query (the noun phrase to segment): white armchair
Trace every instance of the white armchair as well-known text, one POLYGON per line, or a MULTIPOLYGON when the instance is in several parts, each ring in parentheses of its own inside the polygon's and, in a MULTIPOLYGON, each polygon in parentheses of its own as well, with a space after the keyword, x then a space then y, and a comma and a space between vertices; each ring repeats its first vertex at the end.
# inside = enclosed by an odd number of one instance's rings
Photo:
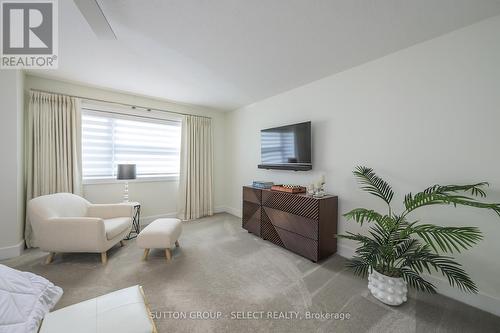
POLYGON ((29 201, 27 209, 28 218, 32 226, 35 245, 50 253, 46 261, 50 264, 56 252, 90 252, 101 253, 101 259, 103 263, 107 262, 107 250, 122 240, 131 231, 133 215, 133 205, 125 203, 115 204, 92 204, 80 196, 69 193, 59 193, 37 197, 29 201))

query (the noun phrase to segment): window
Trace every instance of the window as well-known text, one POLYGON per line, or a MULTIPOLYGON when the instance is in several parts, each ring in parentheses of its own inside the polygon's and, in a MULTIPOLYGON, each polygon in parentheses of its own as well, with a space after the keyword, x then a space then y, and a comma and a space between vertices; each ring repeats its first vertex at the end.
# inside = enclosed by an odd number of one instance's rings
POLYGON ((116 179, 117 165, 123 163, 132 163, 137 165, 137 178, 151 178, 178 177, 180 168, 181 122, 172 120, 157 119, 106 112, 96 111, 82 108, 82 166, 84 180, 109 179, 116 179))

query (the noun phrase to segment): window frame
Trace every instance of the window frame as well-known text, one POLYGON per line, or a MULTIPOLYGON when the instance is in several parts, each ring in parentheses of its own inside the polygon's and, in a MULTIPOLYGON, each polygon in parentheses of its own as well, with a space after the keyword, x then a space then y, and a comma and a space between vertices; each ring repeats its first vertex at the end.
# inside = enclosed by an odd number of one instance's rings
MULTIPOLYGON (((100 115, 111 114, 112 118, 131 120, 139 120, 147 118, 150 122, 179 122, 182 127, 183 116, 172 114, 162 111, 155 110, 147 111, 140 109, 112 106, 95 102, 82 101, 80 109, 82 117, 84 113, 100 115), (143 114, 147 112, 147 115, 143 114)), ((181 175, 177 174, 176 175, 160 176, 151 176, 139 177, 133 180, 127 181, 130 183, 165 182, 178 182, 181 175)), ((82 185, 109 184, 117 184, 124 183, 124 180, 119 180, 113 177, 108 177, 89 179, 83 178, 83 167, 82 170, 82 185)), ((82 164, 83 162, 83 153, 82 155, 82 164)), ((82 150, 83 148, 83 141, 82 143, 82 150)), ((182 134, 182 128, 181 129, 181 136, 182 134)))

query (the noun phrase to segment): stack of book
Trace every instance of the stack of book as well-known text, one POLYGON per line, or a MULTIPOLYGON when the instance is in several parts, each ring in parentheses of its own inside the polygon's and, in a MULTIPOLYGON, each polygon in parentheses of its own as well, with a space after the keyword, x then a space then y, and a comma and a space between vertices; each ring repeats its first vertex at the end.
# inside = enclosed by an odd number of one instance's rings
POLYGON ((255 181, 253 181, 252 187, 262 189, 270 189, 274 184, 273 182, 255 181))

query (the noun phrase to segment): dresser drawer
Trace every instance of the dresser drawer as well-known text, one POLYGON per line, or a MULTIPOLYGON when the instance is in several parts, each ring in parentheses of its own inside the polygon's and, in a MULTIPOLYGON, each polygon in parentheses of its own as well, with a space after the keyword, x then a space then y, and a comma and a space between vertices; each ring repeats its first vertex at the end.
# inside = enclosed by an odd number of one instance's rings
POLYGON ((251 202, 257 204, 261 205, 262 194, 262 190, 249 187, 243 187, 243 201, 251 202))
POLYGON ((271 223, 276 227, 292 232, 311 239, 318 240, 318 221, 300 216, 272 208, 268 207, 263 207, 263 213, 266 214, 271 223))
POLYGON ((266 207, 272 208, 314 220, 319 220, 319 205, 318 200, 305 195, 284 193, 275 191, 264 190, 262 193, 262 205, 266 207))
POLYGON ((296 253, 316 262, 318 259, 318 241, 305 237, 278 227, 275 227, 276 231, 279 236, 281 241, 286 249, 296 253))
POLYGON ((261 206, 257 204, 246 201, 243 202, 242 227, 252 233, 259 236, 261 235, 261 206))

